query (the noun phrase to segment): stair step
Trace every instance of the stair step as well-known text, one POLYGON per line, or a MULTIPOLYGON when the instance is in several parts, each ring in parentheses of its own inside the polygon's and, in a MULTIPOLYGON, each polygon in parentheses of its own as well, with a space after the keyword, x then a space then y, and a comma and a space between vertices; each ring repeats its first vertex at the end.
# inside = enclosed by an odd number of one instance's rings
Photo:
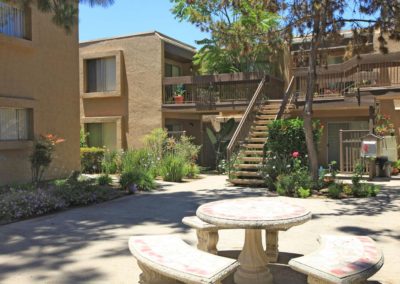
POLYGON ((263 130, 267 133, 268 133, 267 130, 268 130, 268 126, 264 126, 256 125, 257 126, 252 126, 252 129, 255 130, 263 130))
POLYGON ((260 110, 271 110, 271 109, 279 111, 277 110, 279 110, 281 105, 279 104, 268 104, 270 105, 265 105, 260 108, 260 110))
POLYGON ((263 143, 267 142, 268 138, 266 137, 251 137, 247 139, 247 141, 252 142, 256 142, 263 143))
POLYGON ((257 115, 256 118, 262 120, 274 120, 276 116, 277 115, 257 115))
POLYGON ((260 163, 264 160, 263 159, 262 157, 244 157, 240 158, 241 161, 248 162, 256 162, 260 163))
POLYGON ((261 164, 237 164, 236 163, 235 168, 242 169, 252 169, 256 170, 261 169, 259 168, 263 165, 261 164))
POLYGON ((232 184, 237 185, 264 185, 264 181, 260 179, 231 179, 229 180, 232 184))
POLYGON ((269 134, 265 131, 254 131, 250 133, 250 136, 253 137, 267 137, 268 135, 269 134))
POLYGON ((264 144, 255 144, 247 143, 249 144, 245 144, 244 147, 248 149, 262 149, 264 148, 264 144))
POLYGON ((260 177, 260 173, 255 171, 237 171, 233 173, 235 174, 233 175, 240 177, 238 176, 249 177, 260 177))
POLYGON ((270 124, 273 120, 256 120, 252 123, 256 125, 266 126, 270 124))
POLYGON ((271 115, 275 115, 279 112, 279 108, 278 110, 272 109, 268 109, 264 110, 260 110, 259 109, 258 114, 271 115))
POLYGON ((263 151, 261 150, 247 150, 240 152, 243 153, 245 155, 253 155, 253 156, 255 155, 260 156, 260 155, 262 156, 263 155, 263 151))

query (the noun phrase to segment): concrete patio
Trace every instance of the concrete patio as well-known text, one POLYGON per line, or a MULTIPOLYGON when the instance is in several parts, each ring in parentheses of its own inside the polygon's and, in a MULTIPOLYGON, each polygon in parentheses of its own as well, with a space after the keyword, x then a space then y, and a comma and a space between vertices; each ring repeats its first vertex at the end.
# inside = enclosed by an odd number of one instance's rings
MULTIPOLYGON (((6 225, 0 227, 0 283, 137 283, 140 272, 135 260, 129 253, 127 242, 129 236, 141 234, 177 234, 186 241, 194 245, 196 241, 195 232, 181 223, 182 217, 195 214, 196 207, 204 203, 219 199, 249 196, 262 196, 266 194, 264 189, 250 189, 227 186, 224 176, 208 176, 202 179, 181 184, 163 183, 162 189, 154 192, 125 197, 109 202, 84 208, 80 208, 6 225)), ((288 268, 285 264, 292 257, 310 252, 318 248, 317 236, 324 233, 366 235, 375 239, 383 251, 385 258, 385 266, 367 283, 400 283, 400 181, 393 181, 389 183, 381 182, 385 187, 377 198, 335 200, 310 198, 290 200, 310 209, 313 213, 313 219, 308 223, 295 227, 280 235, 280 263, 270 266, 275 278, 275 283, 306 283, 306 277, 288 268)), ((243 243, 243 230, 225 230, 220 232, 219 248, 223 254, 233 256, 237 255, 243 243)), ((231 283, 231 279, 227 279, 226 283, 231 283)))

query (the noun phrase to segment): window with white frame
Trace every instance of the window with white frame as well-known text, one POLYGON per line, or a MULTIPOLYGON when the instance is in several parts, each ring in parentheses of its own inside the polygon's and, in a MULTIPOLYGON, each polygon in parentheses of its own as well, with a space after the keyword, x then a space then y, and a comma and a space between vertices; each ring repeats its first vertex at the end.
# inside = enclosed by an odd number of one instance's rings
POLYGON ((8 141, 29 140, 31 137, 32 128, 31 119, 31 109, 7 108, 0 108, 0 141, 8 141))
POLYGON ((30 17, 28 16, 29 12, 28 10, 15 6, 6 3, 0 0, 0 33, 9 36, 28 39, 29 37, 29 28, 30 24, 29 21, 30 17))
POLYGON ((90 59, 86 60, 86 92, 107 92, 116 90, 116 56, 112 57, 100 58, 94 59, 90 59))

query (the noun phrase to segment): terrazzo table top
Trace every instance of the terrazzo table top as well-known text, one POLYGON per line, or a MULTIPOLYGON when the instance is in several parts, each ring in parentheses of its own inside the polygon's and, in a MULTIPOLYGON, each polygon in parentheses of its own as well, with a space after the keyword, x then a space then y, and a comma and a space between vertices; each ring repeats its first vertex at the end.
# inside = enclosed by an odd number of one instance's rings
POLYGON ((304 207, 287 202, 278 197, 257 197, 253 198, 243 198, 222 200, 208 203, 200 206, 197 210, 196 215, 203 221, 222 227, 229 227, 251 229, 286 229, 304 223, 311 219, 311 212, 304 207))

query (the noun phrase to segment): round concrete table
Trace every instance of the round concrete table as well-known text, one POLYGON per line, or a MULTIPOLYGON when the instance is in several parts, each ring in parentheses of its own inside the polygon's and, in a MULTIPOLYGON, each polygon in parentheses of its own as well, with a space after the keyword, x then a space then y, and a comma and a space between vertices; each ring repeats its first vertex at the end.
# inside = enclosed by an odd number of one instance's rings
POLYGON ((273 283, 272 275, 267 267, 268 261, 267 255, 263 249, 261 234, 262 229, 275 232, 282 230, 286 230, 291 227, 307 222, 311 219, 311 212, 300 206, 291 204, 278 197, 258 197, 254 198, 243 198, 223 200, 209 203, 203 205, 198 208, 196 214, 201 220, 221 227, 245 229, 245 240, 243 248, 239 256, 239 261, 240 265, 234 276, 235 284, 258 284, 273 283))

